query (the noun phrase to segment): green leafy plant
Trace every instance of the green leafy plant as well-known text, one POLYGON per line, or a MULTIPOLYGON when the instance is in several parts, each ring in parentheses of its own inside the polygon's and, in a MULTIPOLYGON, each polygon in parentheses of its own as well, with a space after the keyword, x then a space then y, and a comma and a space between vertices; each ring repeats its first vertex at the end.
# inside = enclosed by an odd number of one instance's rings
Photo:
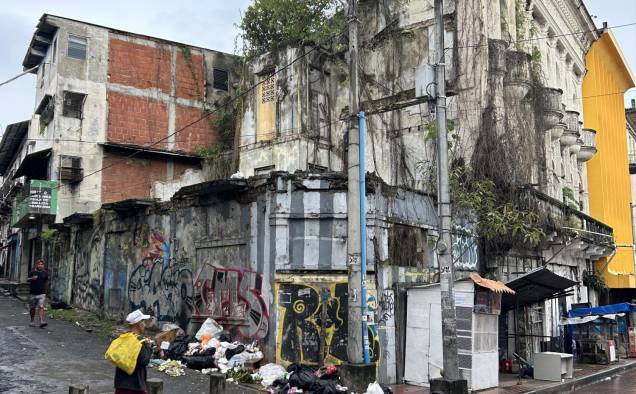
POLYGON ((595 268, 591 272, 587 271, 583 271, 582 280, 584 286, 591 288, 598 291, 603 291, 607 289, 605 281, 602 275, 595 268))
POLYGON ((478 234, 488 240, 492 240, 499 237, 507 237, 520 240, 524 243, 535 246, 544 238, 545 234, 539 223, 537 214, 521 207, 520 204, 509 201, 499 201, 495 183, 491 180, 477 178, 469 167, 463 166, 455 166, 452 170, 450 176, 451 196, 455 206, 472 213, 477 217, 478 234))
POLYGON ((239 26, 246 56, 251 57, 290 45, 316 43, 322 42, 336 35, 344 30, 345 26, 344 11, 340 2, 333 0, 309 0, 305 1, 289 0, 255 0, 253 4, 248 7, 239 26))
POLYGON ((56 240, 58 236, 58 230, 54 229, 49 229, 47 230, 43 230, 40 234, 40 238, 46 243, 52 242, 56 240))

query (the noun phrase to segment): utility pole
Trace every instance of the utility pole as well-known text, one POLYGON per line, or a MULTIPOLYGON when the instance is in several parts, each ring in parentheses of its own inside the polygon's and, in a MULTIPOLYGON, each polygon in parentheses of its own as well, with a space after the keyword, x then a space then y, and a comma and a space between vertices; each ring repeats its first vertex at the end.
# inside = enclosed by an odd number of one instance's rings
POLYGON ((348 294, 348 330, 347 353, 349 363, 356 364, 362 364, 363 360, 362 315, 360 304, 361 290, 361 255, 360 218, 359 157, 359 135, 357 114, 359 110, 358 96, 359 92, 358 81, 358 41, 357 0, 348 0, 349 47, 349 112, 347 178, 348 189, 347 200, 348 215, 347 240, 348 294))
MULTIPOLYGON (((437 246, 438 259, 440 270, 441 304, 443 348, 443 380, 448 381, 456 381, 460 379, 458 364, 458 355, 454 290, 454 272, 451 251, 451 208, 450 203, 449 180, 448 145, 446 123, 445 61, 444 42, 443 0, 434 0, 435 16, 435 49, 434 53, 438 60, 435 71, 437 143, 438 153, 438 198, 439 238, 437 246)), ((447 392, 455 392, 455 390, 443 390, 447 392)))

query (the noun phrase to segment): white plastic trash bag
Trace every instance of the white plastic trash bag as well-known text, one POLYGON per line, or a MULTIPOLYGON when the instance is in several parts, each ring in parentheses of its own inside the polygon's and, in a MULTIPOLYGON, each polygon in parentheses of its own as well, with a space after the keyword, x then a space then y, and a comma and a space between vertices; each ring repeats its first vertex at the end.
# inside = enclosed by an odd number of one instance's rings
POLYGON ((214 320, 210 318, 207 318, 198 331, 195 336, 197 339, 202 340, 205 336, 209 340, 219 334, 223 331, 223 327, 214 320))
POLYGON ((368 386, 365 394, 384 394, 384 392, 381 386, 376 382, 372 383, 371 382, 368 386))
POLYGON ((264 387, 268 387, 272 385, 274 381, 285 376, 287 373, 286 369, 280 365, 274 363, 270 363, 263 366, 258 370, 258 374, 260 375, 262 379, 261 383, 264 387))

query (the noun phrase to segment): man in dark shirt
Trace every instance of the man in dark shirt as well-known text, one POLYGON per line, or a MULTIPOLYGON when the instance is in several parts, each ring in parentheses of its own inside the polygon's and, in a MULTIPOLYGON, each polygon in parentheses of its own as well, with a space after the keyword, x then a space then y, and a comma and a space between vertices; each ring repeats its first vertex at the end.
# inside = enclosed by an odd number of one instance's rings
MULTIPOLYGON (((114 385, 115 389, 115 394, 147 394, 146 389, 147 365, 149 364, 152 354, 152 352, 146 340, 142 340, 142 345, 137 361, 135 369, 131 375, 120 369, 116 368, 114 385)), ((145 321, 151 317, 142 313, 141 310, 136 310, 127 315, 126 321, 130 325, 131 331, 139 338, 143 333, 145 329, 145 321)))
POLYGON ((44 267, 44 260, 40 259, 36 261, 35 270, 31 272, 28 279, 27 279, 30 285, 30 295, 29 302, 30 308, 31 326, 35 326, 35 320, 36 310, 37 310, 40 322, 40 328, 44 328, 48 325, 45 320, 45 312, 44 307, 46 296, 46 286, 48 279, 48 274, 44 267))

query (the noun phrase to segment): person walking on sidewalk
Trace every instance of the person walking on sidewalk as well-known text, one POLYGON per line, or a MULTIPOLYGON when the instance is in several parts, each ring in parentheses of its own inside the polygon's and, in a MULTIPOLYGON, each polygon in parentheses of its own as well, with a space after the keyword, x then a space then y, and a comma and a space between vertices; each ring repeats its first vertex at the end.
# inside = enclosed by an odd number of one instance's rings
MULTIPOLYGON (((147 366, 149 363, 152 355, 152 351, 148 345, 146 340, 141 340, 142 344, 133 373, 130 375, 120 368, 116 368, 114 385, 115 389, 115 394, 147 394, 146 388, 147 366)), ((138 337, 144 333, 146 320, 150 319, 150 315, 143 314, 140 310, 135 310, 128 315, 126 320, 130 327, 130 331, 138 337)))
POLYGON ((44 260, 40 259, 35 262, 35 270, 31 272, 28 279, 27 279, 30 285, 30 294, 29 301, 31 322, 30 326, 35 327, 35 317, 37 312, 40 323, 40 328, 44 328, 47 326, 44 307, 46 298, 46 286, 48 279, 48 272, 44 269, 45 265, 44 260))

